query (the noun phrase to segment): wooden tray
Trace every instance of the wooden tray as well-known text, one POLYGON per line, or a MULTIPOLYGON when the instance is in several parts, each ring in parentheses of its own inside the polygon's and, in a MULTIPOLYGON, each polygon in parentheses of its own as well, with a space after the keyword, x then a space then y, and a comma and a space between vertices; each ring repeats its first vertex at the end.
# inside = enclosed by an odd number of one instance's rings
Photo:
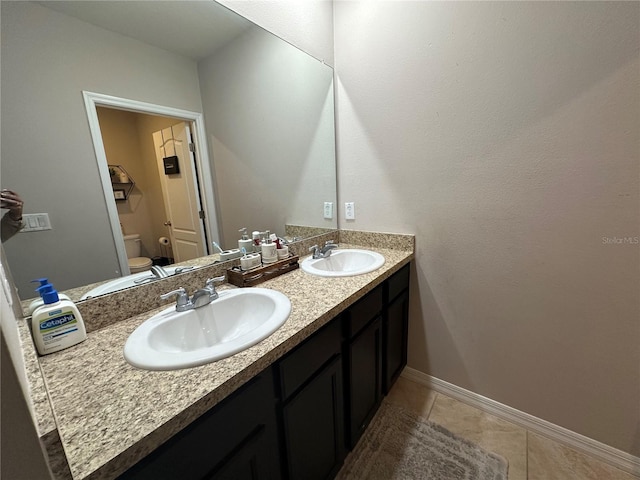
POLYGON ((227 278, 229 283, 239 287, 251 287, 288 272, 299 268, 298 255, 292 255, 287 258, 276 262, 246 271, 241 271, 238 266, 227 270, 227 278))

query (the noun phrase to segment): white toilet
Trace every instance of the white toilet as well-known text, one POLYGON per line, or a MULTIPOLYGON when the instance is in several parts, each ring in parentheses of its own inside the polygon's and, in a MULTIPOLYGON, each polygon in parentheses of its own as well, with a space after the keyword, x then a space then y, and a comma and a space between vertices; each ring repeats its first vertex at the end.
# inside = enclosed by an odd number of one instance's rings
POLYGON ((142 272, 150 269, 152 265, 152 260, 149 258, 140 256, 141 248, 140 234, 131 234, 129 235, 124 235, 124 239, 129 268, 132 274, 142 272))

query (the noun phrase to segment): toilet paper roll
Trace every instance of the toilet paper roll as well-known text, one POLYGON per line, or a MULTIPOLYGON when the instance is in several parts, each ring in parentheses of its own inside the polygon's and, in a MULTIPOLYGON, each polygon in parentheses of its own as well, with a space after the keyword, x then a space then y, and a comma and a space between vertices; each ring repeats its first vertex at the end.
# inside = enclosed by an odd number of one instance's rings
POLYGON ((170 240, 166 237, 160 237, 159 239, 159 243, 162 245, 168 245, 170 244, 170 240))

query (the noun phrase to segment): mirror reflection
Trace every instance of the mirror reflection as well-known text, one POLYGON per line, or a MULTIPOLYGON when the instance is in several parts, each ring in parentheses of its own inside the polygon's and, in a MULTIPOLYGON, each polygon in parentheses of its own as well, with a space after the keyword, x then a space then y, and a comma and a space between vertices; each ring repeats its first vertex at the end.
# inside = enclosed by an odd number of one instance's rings
POLYGON ((108 280, 131 272, 124 243, 133 237, 140 248, 139 256, 166 267, 188 241, 177 237, 175 231, 190 223, 203 243, 185 256, 209 255, 213 240, 225 248, 237 248, 240 228, 300 236, 338 227, 335 219, 324 219, 323 202, 336 202, 335 154, 332 69, 215 2, 187 1, 147 2, 72 1, 68 2, 3 2, 1 36, 2 187, 18 192, 24 201, 24 214, 47 213, 51 229, 20 233, 3 243, 9 266, 22 298, 34 297, 32 279, 47 276, 60 291, 108 280), (184 133, 172 130, 182 124, 196 146, 191 176, 195 187, 193 200, 167 202, 166 182, 184 174, 187 160, 178 160, 179 173, 171 163, 184 133), (165 115, 114 105, 94 104, 100 137, 94 142, 90 126, 92 110, 86 106, 83 91, 199 115, 199 123, 190 115, 165 115), (171 218, 171 210, 177 204, 182 208, 171 218))

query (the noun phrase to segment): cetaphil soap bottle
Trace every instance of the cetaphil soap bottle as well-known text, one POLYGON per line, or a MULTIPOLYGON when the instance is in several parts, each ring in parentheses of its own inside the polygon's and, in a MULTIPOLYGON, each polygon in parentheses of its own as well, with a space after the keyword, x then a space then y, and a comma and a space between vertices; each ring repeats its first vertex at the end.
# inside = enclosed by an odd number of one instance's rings
MULTIPOLYGON (((43 287, 50 285, 47 278, 38 278, 40 279, 35 279, 30 282, 33 283, 37 282, 41 285, 34 290, 40 295, 37 299, 33 300, 28 307, 29 315, 32 315, 36 309, 44 304, 41 291, 42 293, 43 287)), ((59 299, 62 300, 71 300, 68 296, 64 294, 58 293, 59 299)))
POLYGON ((61 300, 51 284, 41 287, 41 292, 44 303, 33 312, 32 321, 32 333, 37 350, 43 356, 72 346, 86 340, 86 329, 81 315, 75 304, 69 300, 61 300))

